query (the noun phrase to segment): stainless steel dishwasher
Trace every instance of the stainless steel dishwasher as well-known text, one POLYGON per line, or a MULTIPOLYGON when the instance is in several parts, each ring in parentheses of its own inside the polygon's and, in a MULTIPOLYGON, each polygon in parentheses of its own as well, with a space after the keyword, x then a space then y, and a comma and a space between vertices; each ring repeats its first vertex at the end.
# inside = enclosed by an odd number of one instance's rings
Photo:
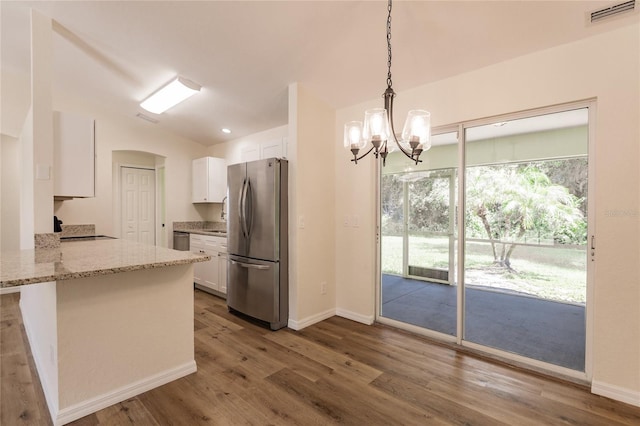
POLYGON ((188 232, 174 231, 173 234, 173 249, 183 251, 190 251, 190 235, 188 232))

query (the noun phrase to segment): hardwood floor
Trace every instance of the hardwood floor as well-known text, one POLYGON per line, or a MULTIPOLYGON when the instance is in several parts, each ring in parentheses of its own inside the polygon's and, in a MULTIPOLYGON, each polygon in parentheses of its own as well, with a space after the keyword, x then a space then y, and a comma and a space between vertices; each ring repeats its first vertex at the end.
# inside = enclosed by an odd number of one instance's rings
MULTIPOLYGON (((297 332, 287 329, 273 332, 229 314, 223 300, 199 291, 195 291, 195 350, 198 372, 75 421, 71 425, 315 425, 338 424, 367 425, 451 425, 546 425, 565 424, 588 425, 640 425, 640 408, 590 394, 586 389, 457 352, 413 335, 380 325, 368 326, 335 317, 297 332)), ((25 336, 15 294, 0 296, 0 425, 51 425, 49 416, 25 336)))

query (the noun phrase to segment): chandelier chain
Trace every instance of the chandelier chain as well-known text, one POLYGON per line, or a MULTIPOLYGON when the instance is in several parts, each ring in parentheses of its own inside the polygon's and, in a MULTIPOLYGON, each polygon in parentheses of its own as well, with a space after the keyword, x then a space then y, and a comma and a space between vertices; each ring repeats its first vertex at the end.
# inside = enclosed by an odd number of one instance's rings
POLYGON ((387 82, 388 88, 392 88, 392 83, 391 66, 392 60, 391 37, 391 18, 392 4, 392 0, 389 0, 388 5, 387 29, 387 36, 388 58, 388 64, 387 62, 388 67, 387 82))

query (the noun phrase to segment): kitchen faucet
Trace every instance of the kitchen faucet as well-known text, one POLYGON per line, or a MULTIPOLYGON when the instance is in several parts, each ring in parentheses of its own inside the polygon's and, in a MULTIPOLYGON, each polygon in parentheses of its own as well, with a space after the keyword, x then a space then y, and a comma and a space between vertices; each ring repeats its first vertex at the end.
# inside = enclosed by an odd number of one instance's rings
POLYGON ((226 204, 227 196, 225 196, 222 201, 222 207, 221 214, 220 216, 222 221, 226 221, 226 204))

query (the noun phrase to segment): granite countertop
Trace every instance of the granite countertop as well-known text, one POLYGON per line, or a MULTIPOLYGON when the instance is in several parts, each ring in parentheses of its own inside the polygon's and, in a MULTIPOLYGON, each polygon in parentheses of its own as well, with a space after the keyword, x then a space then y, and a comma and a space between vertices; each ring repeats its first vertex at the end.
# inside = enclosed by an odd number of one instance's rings
POLYGON ((226 222, 194 221, 191 222, 173 222, 173 230, 179 232, 191 233, 205 235, 224 237, 226 238, 227 235, 226 230, 226 222))
POLYGON ((59 248, 28 250, 2 251, 0 255, 0 287, 4 288, 44 282, 87 277, 139 270, 200 262, 210 260, 211 256, 195 254, 187 251, 180 251, 118 239, 68 242, 61 243, 59 248))
POLYGON ((191 230, 176 230, 180 232, 198 234, 212 236, 214 236, 226 238, 228 236, 227 235, 226 231, 206 230, 200 230, 195 229, 191 230))

